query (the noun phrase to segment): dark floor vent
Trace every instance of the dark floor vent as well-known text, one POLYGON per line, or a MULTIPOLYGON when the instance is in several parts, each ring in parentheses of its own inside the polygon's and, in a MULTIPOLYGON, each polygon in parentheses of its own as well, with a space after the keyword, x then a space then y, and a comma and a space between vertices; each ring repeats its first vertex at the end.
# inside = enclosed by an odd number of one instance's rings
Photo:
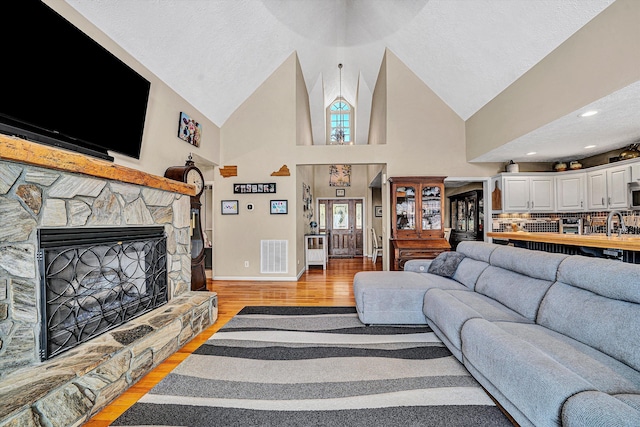
POLYGON ((166 239, 163 227, 126 227, 120 228, 106 227, 102 228, 44 228, 38 230, 39 246, 38 260, 40 264, 42 316, 40 355, 42 360, 49 359, 168 302, 166 239))

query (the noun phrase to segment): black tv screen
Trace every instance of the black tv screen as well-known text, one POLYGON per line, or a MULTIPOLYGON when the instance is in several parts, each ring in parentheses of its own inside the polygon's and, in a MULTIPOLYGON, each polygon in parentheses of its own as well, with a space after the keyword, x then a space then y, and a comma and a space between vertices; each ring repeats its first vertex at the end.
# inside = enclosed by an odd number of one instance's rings
POLYGON ((0 132, 77 151, 110 160, 107 149, 139 159, 150 85, 146 79, 39 0, 0 1, 0 14, 3 18, 0 27, 3 61, 0 83, 0 132))

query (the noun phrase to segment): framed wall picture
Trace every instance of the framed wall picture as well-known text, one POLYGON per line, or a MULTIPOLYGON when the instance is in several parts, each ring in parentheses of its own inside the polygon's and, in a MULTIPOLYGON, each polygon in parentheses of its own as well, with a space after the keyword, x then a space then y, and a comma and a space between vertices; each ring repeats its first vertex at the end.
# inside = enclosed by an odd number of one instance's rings
POLYGON ((336 197, 345 197, 345 189, 336 189, 336 197))
POLYGON ((183 140, 199 148, 202 135, 202 125, 200 124, 185 113, 181 111, 179 119, 178 137, 183 140))
POLYGON ((234 194, 255 193, 276 193, 276 183, 248 183, 250 184, 242 183, 234 183, 233 186, 234 194))
POLYGON ((287 214, 288 212, 288 204, 287 200, 271 200, 270 203, 270 213, 273 214, 287 214))
POLYGON ((374 210, 375 217, 382 217, 382 206, 376 206, 375 205, 374 210))
POLYGON ((222 200, 221 203, 221 213, 224 215, 237 215, 238 213, 238 200, 222 200))
POLYGON ((333 187, 350 187, 351 171, 351 165, 330 165, 330 176, 329 185, 333 187))

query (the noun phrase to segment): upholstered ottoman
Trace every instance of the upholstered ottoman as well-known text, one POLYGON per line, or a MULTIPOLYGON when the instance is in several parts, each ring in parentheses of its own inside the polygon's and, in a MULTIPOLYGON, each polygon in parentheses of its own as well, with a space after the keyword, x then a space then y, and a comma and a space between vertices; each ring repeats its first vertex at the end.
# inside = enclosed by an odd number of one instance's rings
POLYGON ((407 271, 370 271, 368 272, 358 272, 354 278, 354 294, 358 316, 361 321, 366 324, 426 324, 426 319, 423 310, 423 301, 426 291, 434 287, 451 289, 463 286, 447 278, 431 274, 424 274, 407 271))

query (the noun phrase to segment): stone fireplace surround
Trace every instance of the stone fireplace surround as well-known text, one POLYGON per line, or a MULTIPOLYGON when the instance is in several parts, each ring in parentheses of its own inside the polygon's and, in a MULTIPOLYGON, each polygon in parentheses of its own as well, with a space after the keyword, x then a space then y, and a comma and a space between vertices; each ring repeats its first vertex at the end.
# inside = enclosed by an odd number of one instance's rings
POLYGON ((217 319, 217 296, 213 292, 190 292, 189 195, 194 194, 192 186, 62 150, 0 135, 0 403, 0 426, 73 426, 82 424, 152 369, 217 319), (163 225, 167 238, 167 267, 170 299, 167 304, 45 362, 39 360, 39 275, 37 259, 37 228, 44 227, 146 226, 163 225))

